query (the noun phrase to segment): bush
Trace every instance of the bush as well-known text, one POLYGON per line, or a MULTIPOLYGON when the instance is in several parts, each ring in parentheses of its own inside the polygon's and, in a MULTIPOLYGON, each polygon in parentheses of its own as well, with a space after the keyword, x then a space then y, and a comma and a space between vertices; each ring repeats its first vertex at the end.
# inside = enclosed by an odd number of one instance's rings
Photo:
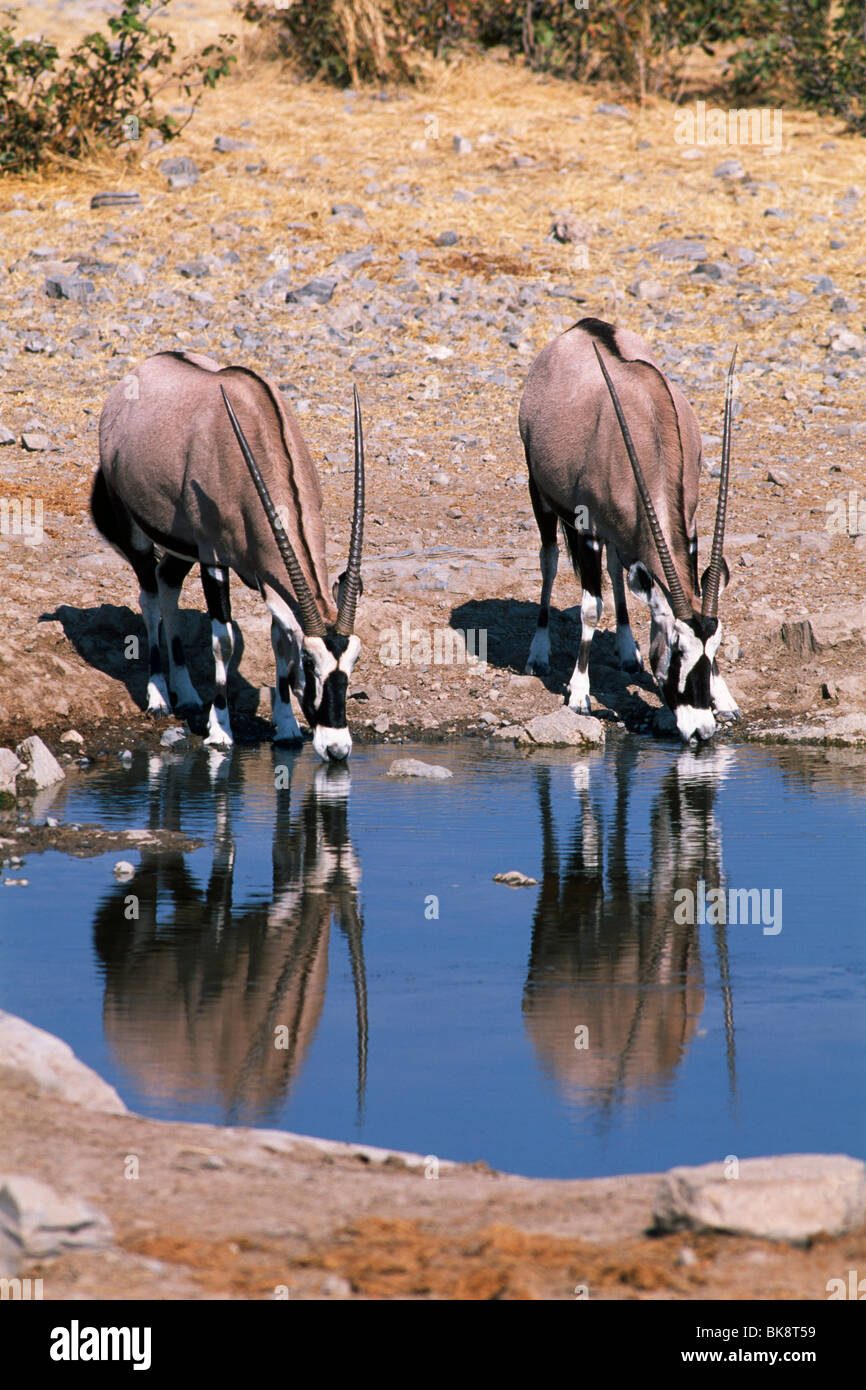
POLYGON ((0 24, 0 170, 19 172, 38 167, 45 159, 79 158, 88 146, 101 141, 114 147, 146 127, 158 130, 166 141, 176 136, 191 117, 180 123, 155 111, 155 99, 164 88, 176 83, 196 108, 205 88, 226 74, 235 58, 226 51, 234 38, 225 35, 180 66, 174 65, 175 43, 169 34, 155 32, 150 26, 154 18, 166 8, 170 0, 124 0, 120 14, 107 20, 111 38, 101 31, 89 34, 62 60, 55 45, 46 39, 16 39, 17 10, 3 9, 0 24))
POLYGON ((845 0, 838 6, 830 0, 772 0, 763 31, 731 63, 736 93, 743 97, 789 94, 814 109, 844 118, 849 128, 866 134, 866 3, 862 0, 845 0))
POLYGON ((277 37, 280 52, 291 57, 302 72, 342 84, 416 76, 413 56, 424 50, 440 55, 449 50, 504 45, 511 54, 522 55, 534 68, 581 79, 600 77, 622 82, 642 99, 649 92, 672 91, 686 50, 699 45, 711 56, 717 43, 741 45, 730 66, 735 96, 787 94, 809 106, 841 116, 854 128, 866 131, 866 0, 731 0, 723 7, 715 0, 314 0, 241 0, 242 14, 277 37))
POLYGON ((413 44, 403 20, 398 0, 297 0, 244 0, 238 7, 246 20, 257 24, 270 35, 280 53, 291 58, 302 73, 312 77, 321 77, 340 86, 355 85, 363 81, 408 80, 416 74, 408 55, 413 44))

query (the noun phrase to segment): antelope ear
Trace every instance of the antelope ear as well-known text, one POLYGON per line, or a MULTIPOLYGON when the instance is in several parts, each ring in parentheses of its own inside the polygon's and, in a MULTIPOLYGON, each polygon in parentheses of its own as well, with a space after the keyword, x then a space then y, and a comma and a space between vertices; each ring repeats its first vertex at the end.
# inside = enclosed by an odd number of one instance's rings
POLYGON ((649 606, 653 585, 653 580, 649 572, 641 562, 638 561, 632 564, 628 572, 628 582, 631 592, 649 606))
MULTIPOLYGON (((341 604, 343 588, 345 583, 346 575, 345 570, 334 583, 332 587, 332 595, 335 603, 339 610, 341 604)), ((363 593, 363 583, 359 575, 359 587, 358 592, 359 598, 363 593)))
POLYGON ((628 574, 628 581, 631 592, 649 606, 654 623, 666 632, 671 633, 674 622, 674 615, 663 589, 655 581, 645 566, 639 561, 631 565, 628 574))
MULTIPOLYGON (((728 584, 730 579, 730 572, 726 561, 723 556, 720 572, 719 587, 719 597, 728 584)), ((703 596, 709 574, 709 566, 705 570, 701 578, 701 593, 703 596)))

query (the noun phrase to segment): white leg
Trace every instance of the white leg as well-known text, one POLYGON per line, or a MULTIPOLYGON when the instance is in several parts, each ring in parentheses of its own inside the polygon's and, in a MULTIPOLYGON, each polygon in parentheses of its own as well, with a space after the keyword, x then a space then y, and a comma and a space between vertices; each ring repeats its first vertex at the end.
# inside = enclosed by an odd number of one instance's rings
POLYGON ((623 574, 623 566, 615 549, 608 545, 607 550, 607 566, 613 590, 616 616, 616 645, 620 663, 625 671, 636 671, 642 669, 642 660, 639 647, 634 638, 630 625, 623 574))
POLYGON ((549 627, 551 594, 558 567, 558 545, 554 532, 554 540, 552 544, 542 545, 539 556, 542 578, 542 587, 538 625, 533 637, 525 668, 526 674, 545 675, 549 672, 550 650, 550 636, 549 627))
POLYGON ((591 709, 588 671, 589 651, 594 633, 602 614, 603 606, 601 597, 591 594, 584 590, 581 602, 581 640, 579 654, 568 688, 569 696, 568 707, 580 713, 589 713, 591 709))
POLYGON ((208 727, 205 743, 210 745, 228 747, 233 744, 227 705, 226 689, 228 669, 234 649, 234 641, 232 624, 213 620, 212 625, 212 645, 215 667, 215 693, 208 717, 208 727))
POLYGON ((170 714, 170 704, 165 678, 161 670, 161 660, 159 655, 160 613, 158 596, 143 589, 140 593, 140 604, 146 627, 149 650, 150 673, 147 689, 147 712, 161 716, 170 714))

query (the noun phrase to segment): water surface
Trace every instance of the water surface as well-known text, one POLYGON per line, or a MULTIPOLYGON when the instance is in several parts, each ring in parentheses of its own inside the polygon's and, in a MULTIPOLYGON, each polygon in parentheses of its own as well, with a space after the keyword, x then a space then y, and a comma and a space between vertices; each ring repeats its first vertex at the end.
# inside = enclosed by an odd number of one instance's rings
POLYGON ((435 748, 355 748, 349 768, 323 768, 308 748, 296 756, 268 745, 219 754, 136 755, 131 768, 76 775, 61 788, 50 814, 116 828, 166 826, 206 841, 196 852, 122 851, 83 861, 52 852, 27 859, 28 888, 0 888, 0 1005, 57 1034, 119 1090, 129 1108, 155 1117, 262 1125, 470 1160, 528 1174, 567 1177, 648 1171, 736 1156, 816 1150, 864 1155, 863 927, 866 759, 853 753, 721 746, 697 754, 625 737, 592 757, 490 750, 473 743, 435 748), (453 768, 451 782, 393 780, 384 775, 395 756, 415 756, 453 768), (538 886, 510 889, 492 879, 511 868, 538 879, 538 886), (116 882, 112 867, 120 857, 136 865, 131 880, 116 882))

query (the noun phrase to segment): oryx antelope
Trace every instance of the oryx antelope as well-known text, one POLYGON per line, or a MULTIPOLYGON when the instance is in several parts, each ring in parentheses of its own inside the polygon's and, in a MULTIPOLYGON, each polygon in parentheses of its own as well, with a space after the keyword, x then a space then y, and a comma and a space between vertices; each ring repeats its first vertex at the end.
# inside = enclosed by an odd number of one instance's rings
POLYGON ((271 614, 271 637, 276 663, 275 740, 298 742, 302 736, 290 704, 293 689, 313 732, 314 749, 323 759, 344 760, 352 749, 346 716, 347 686, 361 646, 353 630, 359 592, 364 506, 364 459, 360 409, 356 391, 354 508, 347 569, 331 591, 328 579, 319 479, 298 423, 272 383, 244 367, 226 367, 192 352, 163 352, 148 359, 113 388, 99 418, 100 464, 94 483, 90 510, 100 532, 130 561, 141 586, 140 600, 149 644, 148 711, 168 715, 171 706, 200 709, 202 703, 189 678, 179 631, 178 599, 186 574, 198 562, 213 635, 216 692, 209 713, 206 743, 227 747, 232 741, 226 694, 227 672, 234 648, 228 573, 231 569, 250 587, 259 589, 271 614), (169 661, 167 682, 160 654, 160 628, 164 631, 169 661))
POLYGON ((663 375, 646 344, 635 334, 589 317, 557 337, 532 364, 520 404, 519 425, 529 471, 530 494, 541 537, 542 592, 539 619, 525 669, 543 675, 549 668, 549 607, 558 560, 557 523, 561 523, 572 564, 581 581, 581 646, 567 694, 571 709, 590 709, 588 668, 590 644, 602 612, 601 553, 604 545, 615 599, 618 653, 626 670, 640 670, 641 656, 630 629, 623 577, 626 569, 630 591, 648 605, 651 615, 650 666, 684 740, 712 738, 717 717, 738 717, 738 708, 716 666, 722 632, 717 601, 729 578, 723 547, 729 475, 733 358, 727 379, 720 483, 710 563, 699 583, 696 522, 702 439, 695 413, 680 390, 663 375))

